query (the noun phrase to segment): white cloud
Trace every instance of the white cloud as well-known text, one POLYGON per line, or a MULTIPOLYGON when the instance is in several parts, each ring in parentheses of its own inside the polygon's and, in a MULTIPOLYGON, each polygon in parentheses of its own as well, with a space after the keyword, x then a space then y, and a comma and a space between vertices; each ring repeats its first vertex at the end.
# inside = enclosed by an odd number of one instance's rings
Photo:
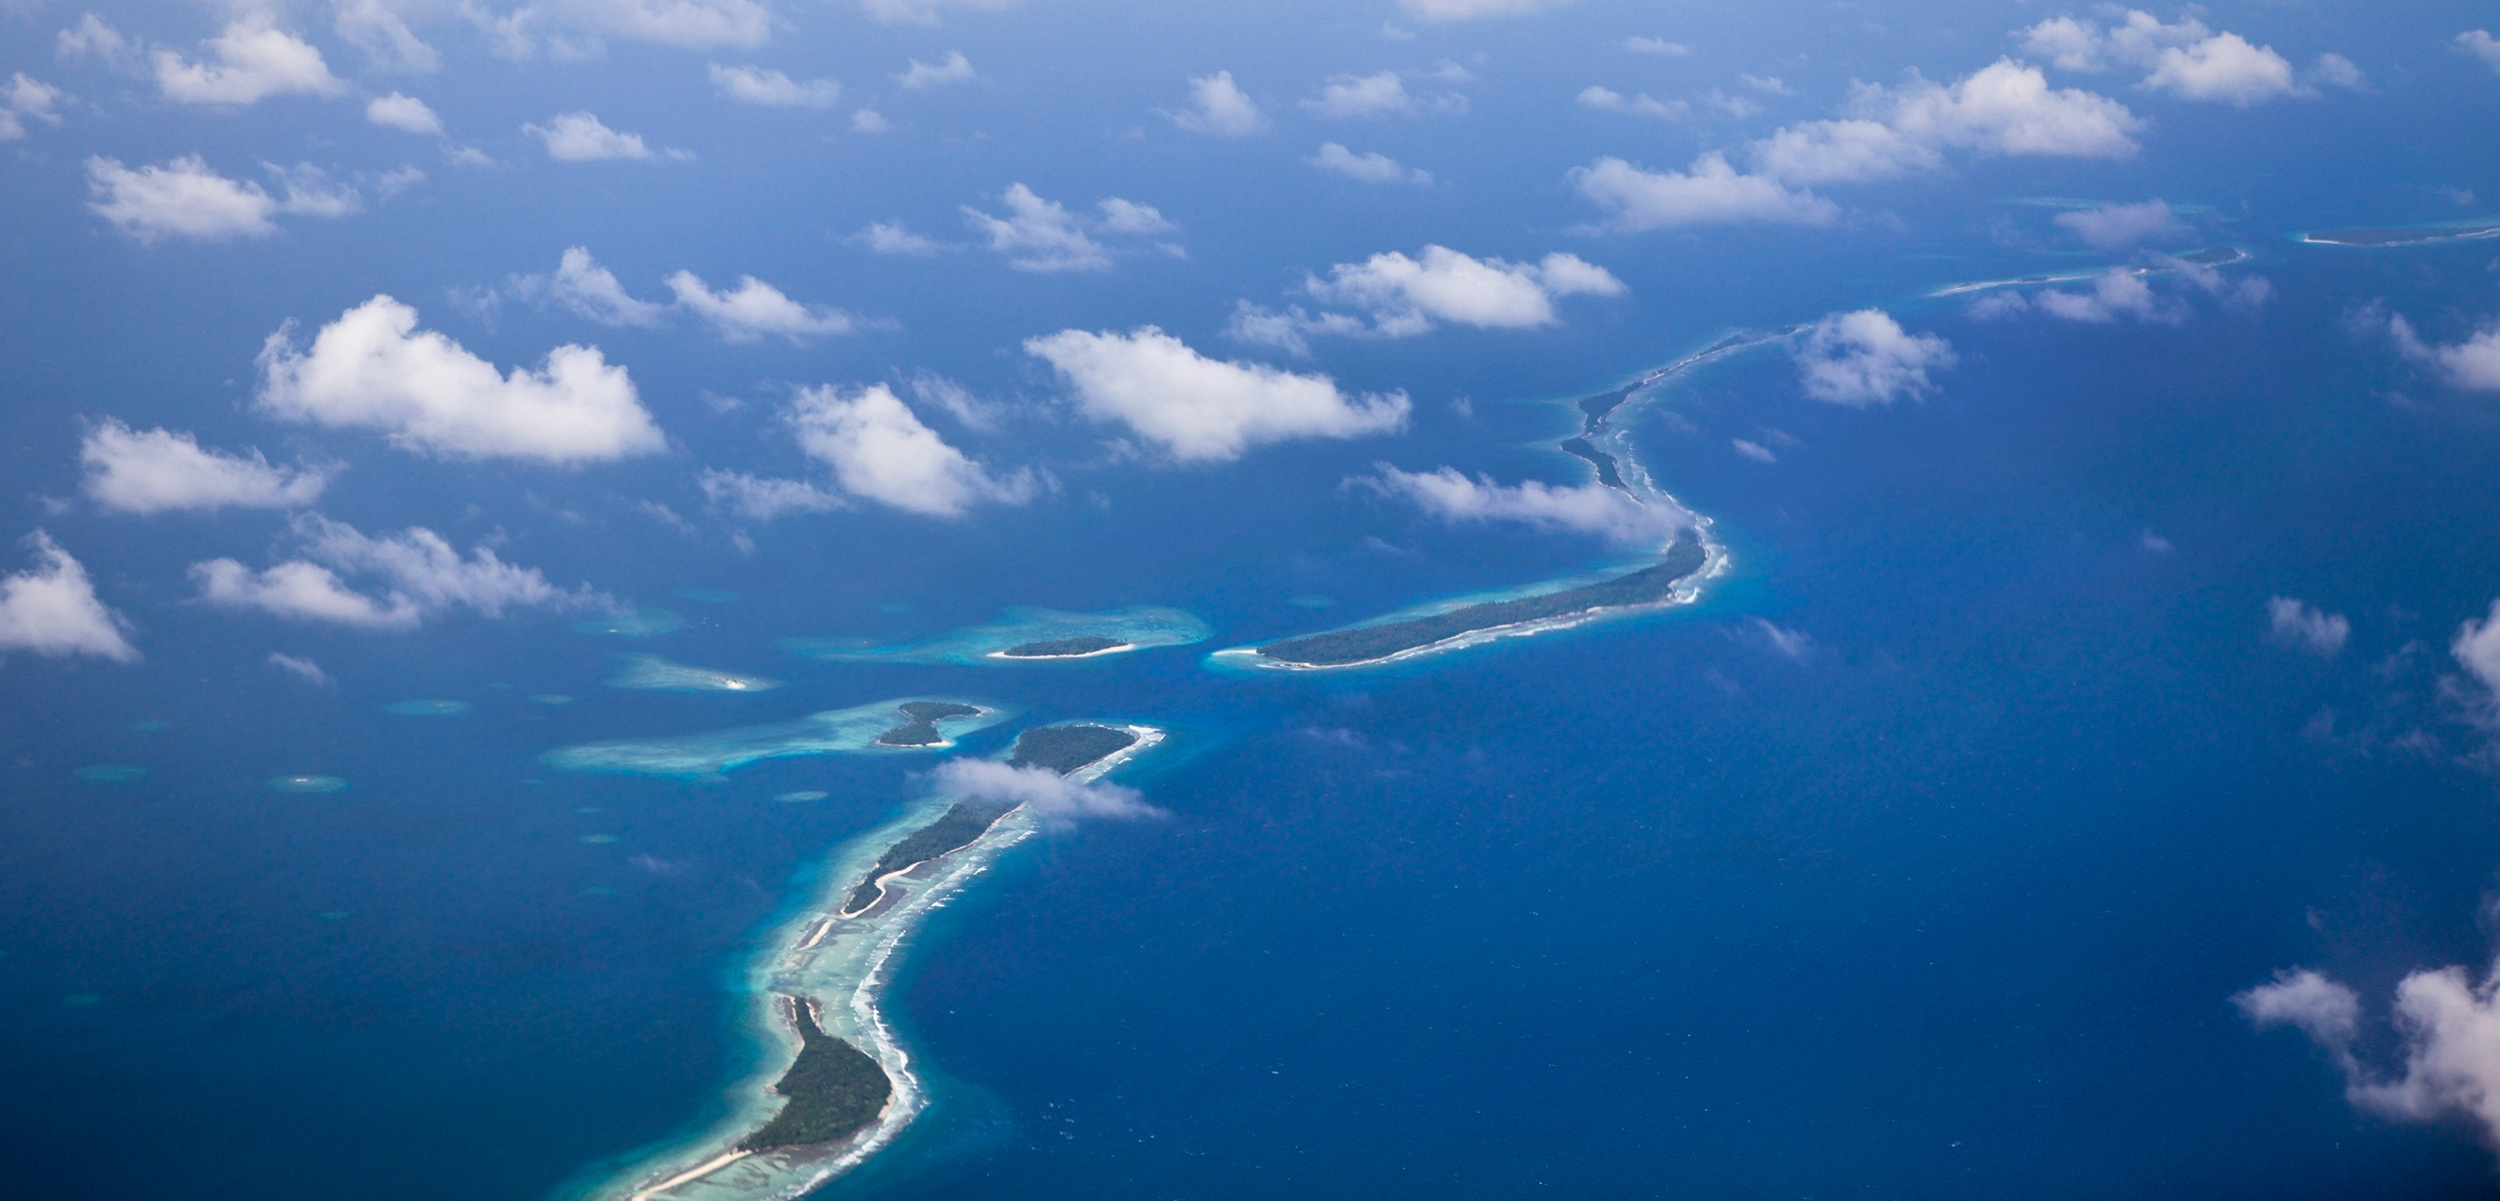
POLYGON ((750 343, 766 336, 780 336, 796 344, 810 337, 850 333, 857 327, 853 317, 839 309, 801 304, 755 276, 742 276, 735 292, 713 292, 692 272, 680 270, 666 280, 680 304, 707 320, 725 341, 750 343))
POLYGON ((2277 642, 2332 659, 2344 648, 2350 633, 2350 621, 2342 615, 2328 613, 2294 598, 2276 596, 2269 599, 2267 606, 2271 635, 2277 642))
POLYGON ((1780 129, 1749 147, 1752 162, 1765 177, 1793 184, 1807 184, 1888 179, 1941 166, 1942 157, 1934 147, 1913 140, 1882 121, 1863 119, 1807 121, 1780 129))
POLYGON ((313 660, 272 651, 265 660, 268 664, 315 686, 326 686, 332 682, 327 673, 313 660))
POLYGON ((1970 315, 1981 320, 2012 317, 2034 310, 2063 320, 2105 325, 2126 317, 2147 322, 2176 325, 2188 318, 2186 305, 2157 296, 2141 274, 2122 268, 2112 268, 2096 276, 2088 289, 2048 289, 2029 296, 2011 290, 1987 296, 1969 307, 1970 315))
POLYGON ((530 124, 523 125, 523 131, 540 140, 551 159, 569 162, 613 160, 651 161, 661 157, 680 158, 690 157, 681 151, 653 152, 639 134, 609 129, 592 113, 582 111, 557 115, 546 127, 530 124))
POLYGON ((915 373, 907 383, 915 399, 926 405, 934 405, 947 412, 954 421, 968 429, 983 432, 995 432, 999 427, 1003 414, 1001 405, 979 398, 962 385, 942 375, 924 370, 915 373))
POLYGON ((29 538, 37 564, 28 570, 0 578, 0 652, 22 650, 53 657, 87 653, 119 662, 133 662, 140 656, 123 634, 124 623, 119 615, 101 603, 83 566, 40 530, 29 538))
POLYGON ((371 123, 422 135, 437 136, 443 134, 443 125, 438 115, 421 100, 396 92, 376 98, 367 105, 366 116, 371 123))
POLYGON ((875 253, 902 255, 929 255, 942 248, 939 244, 925 237, 911 232, 899 221, 891 222, 873 222, 852 237, 875 253))
POLYGON ((2358 1107, 2391 1119, 2429 1122, 2462 1119, 2472 1123, 2487 1144, 2500 1145, 2500 970, 2488 975, 2477 985, 2462 966, 2411 971, 2397 985, 2393 1016, 2403 1055, 2403 1072, 2391 1079, 2363 1061, 2357 1050, 2361 1012, 2358 996, 2349 987, 2307 969, 2278 972, 2275 980, 2232 997, 2237 1007, 2259 1028, 2282 1025, 2298 1028, 2331 1055, 2347 1080, 2346 1099, 2358 1107))
POLYGON ((532 275, 512 277, 513 290, 526 299, 550 298, 578 316, 606 325, 647 327, 658 324, 665 306, 632 298, 612 272, 597 263, 586 247, 572 247, 563 252, 558 267, 552 276, 532 275))
POLYGON ((909 89, 918 89, 969 81, 977 76, 967 57, 959 51, 950 51, 940 63, 934 65, 911 59, 909 69, 894 76, 902 86, 909 89))
POLYGON ((849 507, 844 499, 807 481, 759 477, 743 473, 718 470, 705 470, 698 479, 706 499, 751 520, 768 521, 790 513, 825 512, 849 507))
POLYGON ((40 82, 20 72, 14 74, 4 91, 0 91, 0 141, 16 140, 25 137, 25 120, 31 118, 52 125, 58 125, 62 119, 53 109, 62 94, 59 88, 40 82))
POLYGON ((954 447, 918 419, 890 387, 879 382, 845 397, 829 386, 802 390, 795 398, 788 415, 803 451, 831 468, 840 487, 854 496, 928 516, 953 517, 983 502, 1024 504, 1041 486, 1029 471, 999 478, 954 447))
POLYGON ((1190 78, 1193 111, 1172 114, 1171 118, 1181 129, 1223 137, 1239 137, 1257 133, 1266 127, 1266 120, 1250 97, 1237 86, 1227 69, 1208 76, 1190 78))
POLYGON ((2059 69, 2069 71, 2095 71, 2101 69, 2105 42, 2096 24, 2071 17, 2061 16, 2044 20, 2033 26, 2017 32, 2023 37, 2022 48, 2027 55, 2048 60, 2059 69))
POLYGON ((1670 120, 1682 117, 1689 111, 1689 105, 1682 101, 1662 102, 1644 93, 1628 98, 1608 88, 1593 85, 1582 90, 1576 97, 1578 105, 1596 110, 1670 120))
POLYGON ((1478 259, 1442 246, 1429 245, 1418 260, 1395 251, 1375 255, 1363 262, 1333 266, 1327 279, 1310 278, 1305 287, 1317 300, 1367 309, 1377 332, 1391 337, 1428 332, 1438 320, 1485 328, 1528 328, 1555 323, 1554 298, 1578 294, 1618 296, 1626 287, 1607 271, 1569 254, 1555 253, 1536 264, 1513 264, 1500 259, 1478 259))
POLYGON ((2402 352, 2408 357, 2434 367, 2449 384, 2458 388, 2477 391, 2500 391, 2500 320, 2487 325, 2459 344, 2446 346, 2429 344, 2420 339, 2406 319, 2399 315, 2388 318, 2390 332, 2402 352))
POLYGON ((1685 173, 1658 173, 1638 169, 1620 158, 1606 157, 1570 172, 1570 181, 1584 195, 1609 213, 1614 229, 1640 231, 1674 226, 1750 222, 1827 225, 1838 217, 1838 206, 1807 191, 1791 191, 1769 176, 1737 173, 1720 153, 1702 154, 1685 173))
POLYGON ((200 447, 193 435, 162 429, 136 431, 117 419, 108 419, 87 432, 81 446, 85 493, 108 511, 145 514, 184 509, 286 508, 315 502, 328 482, 331 471, 301 466, 289 469, 272 466, 256 449, 246 458, 200 447))
POLYGON ((267 236, 277 230, 271 219, 278 203, 256 184, 238 182, 214 173, 198 156, 186 156, 131 171, 115 159, 95 157, 86 161, 91 209, 143 244, 168 236, 204 241, 267 236))
POLYGON ((747 67, 727 67, 712 63, 709 68, 709 79, 727 98, 751 104, 779 107, 829 108, 838 101, 842 90, 838 81, 828 78, 797 82, 781 71, 747 67))
POLYGON ((2112 204, 2093 209, 2060 213, 2052 220, 2094 248, 2106 252, 2122 250, 2145 241, 2169 239, 2189 231, 2164 201, 2157 198, 2135 204, 2112 204))
POLYGON ((1867 86, 1852 100, 1858 116, 1877 117, 1908 138, 1923 145, 1967 148, 1998 154, 2121 159, 2137 153, 2131 136, 2143 123, 2116 100, 2079 89, 2051 90, 2038 68, 2002 59, 1947 87, 1916 77, 1898 89, 1867 86))
POLYGON ((2153 71, 2143 80, 2143 86, 2192 100, 2223 101, 2242 108, 2295 91, 2292 66, 2271 48, 2255 46, 2238 35, 2225 32, 2184 47, 2172 47, 2162 50, 2153 71))
POLYGON ((556 58, 578 60, 597 56, 603 49, 602 39, 609 37, 697 50, 731 47, 752 48, 768 42, 776 17, 759 0, 537 0, 498 16, 474 5, 464 5, 461 10, 480 25, 506 57, 529 58, 544 49, 556 58))
POLYGON ((1411 404, 1402 392, 1349 399, 1328 376, 1291 374, 1263 365, 1209 359, 1152 325, 1123 334, 1070 330, 1026 340, 1024 349, 1050 363, 1073 387, 1082 412, 1098 420, 1118 421, 1178 461, 1235 460, 1253 446, 1300 437, 1350 438, 1394 431, 1404 426, 1411 404))
POLYGON ((426 74, 440 67, 440 55, 433 47, 422 41, 385 0, 339 0, 334 27, 339 36, 365 53, 378 70, 426 74))
POLYGON ((1408 182, 1423 185, 1431 184, 1432 176, 1428 171, 1406 168, 1395 160, 1377 152, 1356 154, 1340 143, 1324 142, 1314 156, 1306 161, 1316 166, 1363 182, 1376 183, 1408 182))
POLYGON ((515 608, 576 608, 613 603, 587 589, 558 590, 537 570, 505 562, 489 547, 475 547, 465 559, 443 538, 429 529, 414 526, 395 537, 373 538, 345 524, 310 514, 297 518, 294 529, 304 555, 256 573, 229 557, 195 563, 190 571, 203 599, 225 607, 258 609, 282 617, 378 629, 412 629, 430 617, 462 608, 496 618, 515 608), (378 595, 351 588, 342 576, 370 580, 378 595))
POLYGON ((1872 308, 1829 315, 1808 330, 1794 352, 1806 394, 1816 399, 1856 407, 1890 403, 1904 397, 1917 397, 1932 387, 1928 371, 1949 369, 1957 360, 1946 339, 1936 335, 1908 335, 1888 313, 1872 308))
POLYGON ((1464 114, 1468 107, 1466 96, 1452 92, 1410 94, 1397 71, 1383 71, 1369 76, 1339 75, 1331 78, 1318 98, 1303 100, 1302 107, 1331 118, 1353 118, 1428 113, 1464 114))
POLYGON ((1689 47, 1683 44, 1655 37, 1636 35, 1625 39, 1620 45, 1628 52, 1675 57, 1685 56, 1690 53, 1689 47))
POLYGON ((1484 475, 1472 480, 1448 465, 1428 473, 1409 473, 1383 462, 1376 465, 1377 475, 1355 480, 1388 495, 1409 500, 1429 514, 1450 522, 1513 521, 1544 529, 1591 533, 1624 544, 1664 542, 1693 525, 1692 516, 1672 506, 1644 506, 1621 491, 1594 483, 1575 486, 1553 486, 1531 480, 1518 485, 1501 485, 1484 475))
POLYGON ((1748 86, 1766 94, 1785 97, 1794 95, 1794 91, 1777 76, 1760 76, 1749 74, 1740 74, 1739 78, 1748 86))
POLYGON ((1227 337, 1254 344, 1274 346, 1301 357, 1309 354, 1308 334, 1357 337, 1378 334, 1361 319, 1345 313, 1324 312, 1314 315, 1297 305, 1280 312, 1244 300, 1237 303, 1235 312, 1224 330, 1227 337))
POLYGON ((938 25, 943 11, 950 8, 977 11, 992 11, 1009 7, 1015 0, 859 0, 862 11, 876 22, 889 25, 909 24, 938 25))
POLYGON ((139 47, 135 40, 127 38, 91 11, 84 15, 77 26, 61 30, 56 36, 56 54, 65 59, 95 58, 117 70, 139 72, 144 70, 139 58, 139 47))
POLYGON ((2330 52, 2320 54, 2306 73, 2307 79, 2313 83, 2359 91, 2368 88, 2366 76, 2358 66, 2344 56, 2330 52))
POLYGON ((2487 30, 2475 29, 2459 33, 2453 41, 2459 50, 2480 60, 2496 71, 2500 71, 2500 38, 2496 38, 2487 30))
POLYGON ((1778 461, 1776 453, 1759 443, 1741 438, 1731 439, 1732 448, 1745 458, 1765 464, 1774 464, 1778 461))
POLYGON ((1528 15, 1558 6, 1568 0, 1400 0, 1400 6, 1409 15, 1417 20, 1435 22, 1453 22, 1505 16, 1528 15))
POLYGON ((2461 624, 2450 645, 2451 654, 2472 676, 2496 697, 2500 697, 2500 601, 2496 599, 2486 620, 2479 623, 2469 619, 2461 624))
MULTIPOLYGON (((1001 196, 1010 213, 1005 219, 968 205, 961 208, 970 227, 987 237, 991 250, 1006 256, 1012 268, 1037 272, 1103 270, 1111 266, 1111 252, 1089 234, 1095 232, 1118 235, 1136 235, 1168 232, 1176 227, 1151 206, 1115 197, 1103 200, 1097 205, 1104 216, 1090 228, 1058 203, 1040 197, 1022 183, 1014 183, 1001 196)), ((1178 254, 1179 247, 1164 242, 1162 249, 1178 254)), ((870 233, 872 248, 878 235, 870 233)))
POLYGON ((296 351, 289 326, 270 336, 258 360, 264 374, 258 403, 275 416, 332 427, 383 430, 396 446, 446 455, 525 458, 554 463, 601 461, 657 452, 665 440, 641 405, 625 368, 607 365, 598 349, 567 344, 550 352, 543 369, 516 368, 507 376, 437 331, 416 332, 417 311, 386 295, 378 295, 321 329, 307 354, 296 351))
POLYGON ((994 760, 955 758, 941 765, 933 774, 941 791, 956 798, 1020 805, 1045 824, 1060 825, 1096 818, 1133 819, 1165 816, 1164 811, 1144 803, 1138 791, 1120 785, 1077 782, 1039 765, 1015 766, 994 760))
POLYGON ((249 105, 270 96, 296 93, 329 96, 341 93, 345 87, 331 74, 318 50, 294 35, 276 28, 274 15, 265 11, 242 16, 204 44, 217 62, 187 62, 177 51, 158 49, 151 56, 158 86, 167 99, 186 104, 249 105))
POLYGON ((875 111, 867 108, 859 108, 853 113, 851 121, 853 131, 866 134, 882 134, 890 131, 893 127, 890 121, 875 111))
MULTIPOLYGON (((300 163, 292 169, 265 163, 264 168, 284 187, 284 196, 276 204, 277 210, 287 214, 334 218, 355 214, 362 209, 362 197, 353 185, 332 181, 327 172, 309 163, 300 163)), ((407 168, 372 179, 378 189, 388 195, 424 178, 422 172, 407 168)))
POLYGON ((1759 616, 1749 618, 1749 623, 1763 636, 1775 652, 1793 661, 1802 663, 1813 655, 1813 639, 1806 632, 1779 626, 1759 616))

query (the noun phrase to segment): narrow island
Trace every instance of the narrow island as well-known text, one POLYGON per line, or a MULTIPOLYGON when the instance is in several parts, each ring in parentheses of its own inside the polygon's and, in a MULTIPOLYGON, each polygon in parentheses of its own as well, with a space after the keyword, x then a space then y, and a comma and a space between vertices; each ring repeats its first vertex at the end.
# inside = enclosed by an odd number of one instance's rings
POLYGON ((1021 643, 996 652, 1000 657, 1015 658, 1075 658, 1134 648, 1133 644, 1117 638, 1100 636, 1080 636, 1021 643))
POLYGON ((978 716, 982 711, 977 707, 953 702, 915 701, 898 705, 899 712, 906 720, 905 724, 883 731, 875 740, 878 745, 893 747, 918 747, 934 745, 945 741, 945 736, 936 724, 940 719, 978 716))
POLYGON ((2303 234, 2301 240, 2306 243, 2363 247, 2389 247, 2449 241, 2500 237, 2500 223, 2476 223, 2460 225, 2399 227, 2364 227, 2311 231, 2303 234))
POLYGON ((1658 564, 1599 582, 1523 598, 1473 604, 1442 613, 1291 638, 1257 648, 1257 655, 1280 664, 1304 667, 1335 667, 1377 662, 1466 637, 1589 615, 1601 611, 1656 605, 1675 599, 1677 586, 1703 569, 1710 556, 1699 539, 1688 534, 1675 540, 1658 564))
MULTIPOLYGON (((1001 852, 1037 831, 1038 821, 1013 803, 940 794, 915 805, 900 819, 847 842, 829 854, 811 900, 774 929, 747 968, 750 1031, 764 1049, 755 1069, 729 1091, 729 1112, 698 1135, 564 1189, 563 1196, 615 1201, 777 1201, 810 1192, 888 1146, 927 1105, 927 1096, 882 1009, 898 954, 927 914, 979 875, 1001 852)), ((1150 727, 1104 722, 1079 722, 1025 730, 1007 760, 1089 783, 1160 742, 1165 734, 1150 727)), ((914 702, 932 707, 904 713, 919 722, 946 716, 944 702, 914 702)))

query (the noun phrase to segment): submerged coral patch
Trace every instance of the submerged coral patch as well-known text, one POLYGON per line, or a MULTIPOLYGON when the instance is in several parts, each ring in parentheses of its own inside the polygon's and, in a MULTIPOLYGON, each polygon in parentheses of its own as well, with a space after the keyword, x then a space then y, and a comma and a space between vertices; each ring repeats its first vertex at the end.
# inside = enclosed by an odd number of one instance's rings
POLYGON ((77 779, 93 783, 117 784, 135 781, 147 775, 148 769, 140 766, 116 764, 82 766, 73 772, 77 779))
POLYGON ((1197 617, 1182 610, 1158 606, 1139 606, 1097 613, 1070 612, 1028 607, 1008 608, 997 623, 962 628, 930 640, 882 645, 869 640, 843 638, 787 639, 783 648, 819 661, 982 665, 1084 658, 1152 647, 1186 645, 1203 641, 1213 636, 1213 629, 1197 617))
POLYGON ((611 688, 690 692, 749 692, 770 690, 781 686, 781 681, 759 676, 745 675, 675 663, 657 655, 635 654, 622 656, 619 669, 602 683, 611 688))

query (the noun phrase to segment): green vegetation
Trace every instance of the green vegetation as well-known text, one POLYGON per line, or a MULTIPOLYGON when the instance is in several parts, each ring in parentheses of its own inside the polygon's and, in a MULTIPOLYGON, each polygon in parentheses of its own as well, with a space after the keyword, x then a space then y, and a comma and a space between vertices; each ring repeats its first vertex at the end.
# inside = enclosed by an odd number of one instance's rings
POLYGON ((1069 657, 1089 654, 1128 645, 1123 639, 1098 636, 1079 636, 1067 638, 1030 642, 1010 647, 1000 652, 1004 657, 1025 658, 1069 657))
POLYGON ((1675 584, 1702 568, 1707 556, 1698 540, 1688 535, 1677 540, 1655 566, 1593 584, 1527 598, 1471 605, 1444 614, 1292 638, 1259 648, 1258 654, 1280 662, 1308 666, 1333 666, 1367 662, 1450 639, 1470 632, 1596 610, 1656 603, 1669 597, 1675 584))
POLYGON ((946 814, 896 843, 879 860, 855 889, 845 905, 844 913, 863 912, 877 901, 883 890, 879 880, 886 875, 937 858, 971 843, 1014 806, 1010 804, 966 801, 953 805, 946 814))
POLYGON ((934 723, 940 718, 977 716, 981 711, 976 707, 948 702, 908 702, 899 706, 900 713, 907 719, 906 723, 881 733, 875 741, 885 746, 922 746, 933 745, 943 741, 943 735, 934 723))
POLYGON ((1609 488, 1623 489, 1624 484, 1614 457, 1598 449, 1585 437, 1574 437, 1559 444, 1559 449, 1590 462, 1595 468, 1600 482, 1609 488))
POLYGON ((771 1121, 738 1144, 740 1150, 757 1151, 824 1143, 844 1138, 875 1121, 891 1093, 891 1081, 874 1059, 843 1040, 822 1032, 805 1002, 794 1002, 794 1018, 802 1040, 802 1050, 775 1088, 788 1102, 771 1121))
POLYGON ((1013 767, 1039 766, 1064 775, 1100 760, 1135 743, 1136 735, 1124 729, 1092 724, 1078 724, 1031 729, 1023 732, 1016 742, 1010 762, 1013 767))

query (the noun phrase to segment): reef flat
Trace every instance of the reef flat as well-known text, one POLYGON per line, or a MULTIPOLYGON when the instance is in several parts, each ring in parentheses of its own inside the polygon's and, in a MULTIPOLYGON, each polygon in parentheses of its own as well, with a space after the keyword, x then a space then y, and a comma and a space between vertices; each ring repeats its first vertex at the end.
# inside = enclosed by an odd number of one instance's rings
POLYGON ((781 687, 781 681, 764 677, 743 675, 675 663, 657 655, 634 654, 619 656, 620 667, 602 683, 611 688, 690 692, 747 692, 771 690, 781 687))
MULTIPOLYGON (((1008 808, 967 841, 895 872, 895 850, 951 816, 967 799, 940 794, 913 805, 900 819, 851 840, 828 855, 814 896, 764 941, 747 972, 749 1030, 764 1048, 754 1069, 729 1091, 729 1112, 695 1137, 638 1157, 605 1179, 565 1194, 600 1201, 777 1201, 810 1192, 888 1146, 927 1105, 927 1095, 883 1012, 883 995, 900 952, 927 914, 981 873, 1002 851, 1034 833, 1038 825, 1024 809, 1008 808), (848 901, 868 881, 877 881, 883 897, 863 911, 851 911, 848 901)), ((1019 737, 1009 762, 1050 766, 1080 783, 1097 779, 1163 740, 1160 729, 1109 723, 1079 723, 1027 730, 1019 737)))
POLYGON ((811 755, 944 748, 960 734, 987 727, 1011 715, 1003 708, 943 698, 911 698, 817 713, 791 721, 671 737, 596 742, 549 751, 540 760, 555 769, 573 772, 626 774, 688 779, 712 777, 760 760, 811 755))
POLYGON ((1157 647, 1194 644, 1212 636, 1213 629, 1192 614, 1165 606, 1140 606, 1097 613, 1068 612, 1036 608, 1009 608, 999 622, 960 629, 931 640, 883 645, 861 639, 785 639, 780 645, 793 653, 818 661, 986 665, 1077 658, 1157 647))
POLYGON ((1602 611, 1655 605, 1674 600, 1679 585, 1702 570, 1710 557, 1698 537, 1685 536, 1673 543, 1658 564, 1598 582, 1526 597, 1473 604, 1443 612, 1291 638, 1255 648, 1258 655, 1277 664, 1300 667, 1336 667, 1378 662, 1477 635, 1592 615, 1602 611))
POLYGON ((2450 241, 2500 237, 2500 221, 2437 226, 2387 227, 2359 227, 2305 232, 2299 239, 2305 243, 2362 247, 2390 247, 2450 241))

